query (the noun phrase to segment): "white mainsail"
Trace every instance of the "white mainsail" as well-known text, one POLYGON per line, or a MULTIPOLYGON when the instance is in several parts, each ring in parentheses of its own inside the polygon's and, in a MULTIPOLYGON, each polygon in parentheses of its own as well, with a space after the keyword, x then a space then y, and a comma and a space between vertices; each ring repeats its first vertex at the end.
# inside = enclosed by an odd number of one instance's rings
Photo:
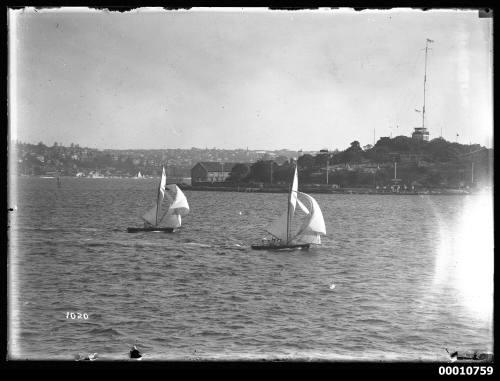
POLYGON ((158 197, 160 197, 160 193, 161 193, 162 201, 165 194, 166 176, 164 166, 162 169, 162 174, 159 187, 158 193, 158 197))
POLYGON ((297 167, 295 167, 294 176, 290 193, 290 204, 292 208, 290 216, 294 214, 297 201, 298 184, 298 180, 297 167))
POLYGON ((286 211, 267 228, 266 231, 282 241, 286 241, 287 239, 287 231, 288 215, 288 211, 286 211))
POLYGON ((143 220, 152 225, 154 225, 156 224, 157 206, 155 205, 154 207, 149 210, 143 215, 141 217, 143 220))
MULTIPOLYGON (((268 227, 266 231, 274 236, 279 239, 286 242, 289 238, 289 224, 292 217, 295 211, 296 206, 297 202, 298 180, 297 169, 295 166, 294 176, 290 193, 289 194, 289 205, 286 212, 285 212, 268 227)), ((300 202, 299 206, 303 207, 300 202)))
POLYGON ((153 208, 146 212, 141 218, 147 222, 152 225, 157 226, 160 222, 158 218, 160 213, 161 204, 165 196, 165 192, 166 176, 164 167, 163 166, 162 174, 160 182, 158 189, 156 204, 153 208))

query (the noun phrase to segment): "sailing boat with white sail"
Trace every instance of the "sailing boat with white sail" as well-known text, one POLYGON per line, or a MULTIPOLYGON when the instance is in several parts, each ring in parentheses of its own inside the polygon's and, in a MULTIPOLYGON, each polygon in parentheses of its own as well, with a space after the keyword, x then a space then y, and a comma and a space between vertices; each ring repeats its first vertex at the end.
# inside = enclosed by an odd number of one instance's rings
POLYGON ((251 245, 252 249, 261 250, 305 249, 309 248, 311 244, 321 244, 321 235, 326 235, 326 229, 324 219, 320 208, 316 200, 308 194, 298 191, 298 184, 297 167, 295 167, 294 176, 288 197, 288 205, 286 211, 265 230, 272 235, 271 240, 264 239, 262 244, 251 245), (305 216, 300 220, 298 211, 300 210, 305 216), (293 225, 298 227, 294 230, 293 225), (303 200, 299 200, 299 195, 303 200))
POLYGON ((127 228, 127 232, 141 232, 145 231, 164 232, 172 232, 181 226, 182 215, 183 216, 189 213, 189 205, 185 195, 176 184, 172 184, 166 185, 166 178, 165 169, 163 168, 162 174, 159 186, 156 200, 156 204, 153 208, 149 210, 141 217, 144 222, 144 227, 131 227, 127 228), (165 198, 168 202, 168 205, 164 202, 165 198), (162 226, 159 225, 163 222, 162 226))

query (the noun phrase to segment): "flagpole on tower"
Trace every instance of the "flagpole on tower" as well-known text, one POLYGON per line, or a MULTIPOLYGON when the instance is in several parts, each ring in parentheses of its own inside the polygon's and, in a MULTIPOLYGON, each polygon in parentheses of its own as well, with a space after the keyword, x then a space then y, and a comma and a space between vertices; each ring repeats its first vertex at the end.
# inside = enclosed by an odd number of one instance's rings
POLYGON ((423 99, 422 118, 422 127, 425 128, 425 107, 426 87, 426 76, 427 62, 428 48, 428 44, 434 42, 434 41, 427 38, 426 42, 425 55, 424 77, 424 82, 423 99))

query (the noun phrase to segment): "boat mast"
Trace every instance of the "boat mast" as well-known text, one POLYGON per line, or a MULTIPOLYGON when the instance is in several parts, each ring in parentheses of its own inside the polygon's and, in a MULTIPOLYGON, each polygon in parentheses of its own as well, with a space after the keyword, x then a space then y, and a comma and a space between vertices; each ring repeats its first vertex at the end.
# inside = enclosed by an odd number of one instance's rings
POLYGON ((160 191, 161 184, 161 180, 160 178, 160 183, 158 187, 157 198, 156 214, 155 221, 156 221, 155 226, 159 225, 158 224, 158 215, 159 207, 160 191))
POLYGON ((156 215, 156 222, 155 226, 158 226, 158 216, 160 201, 161 188, 162 184, 164 169, 164 167, 162 167, 162 172, 160 178, 160 182, 158 186, 157 198, 156 215))
POLYGON ((473 186, 474 182, 474 163, 471 159, 471 186, 473 186))
POLYGON ((428 49, 428 44, 434 42, 433 40, 428 39, 426 40, 425 55, 424 75, 424 82, 423 99, 422 118, 422 127, 425 128, 425 106, 426 86, 426 73, 427 63, 428 49))
POLYGON ((271 159, 270 164, 270 182, 272 185, 273 181, 273 162, 271 159))
MULTIPOLYGON (((290 243, 289 242, 290 230, 290 224, 291 220, 290 213, 290 209, 291 197, 292 189, 294 178, 295 168, 292 177, 292 181, 289 186, 288 202, 287 209, 287 237, 286 244, 290 243)), ((297 165, 296 163, 295 166, 297 165)))

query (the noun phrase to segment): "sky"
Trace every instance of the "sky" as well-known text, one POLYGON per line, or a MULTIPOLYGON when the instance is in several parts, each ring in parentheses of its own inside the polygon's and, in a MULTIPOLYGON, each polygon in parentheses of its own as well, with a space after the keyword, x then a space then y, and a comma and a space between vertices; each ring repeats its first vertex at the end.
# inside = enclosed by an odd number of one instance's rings
POLYGON ((273 11, 265 9, 201 9, 183 10, 141 9, 123 13, 79 8, 40 10, 26 8, 9 11, 9 137, 11 141, 75 144, 102 149, 235 148, 308 150, 345 149, 356 139, 364 146, 383 136, 411 135, 414 128, 422 125, 423 84, 426 39, 434 40, 428 46, 425 124, 432 139, 442 135, 446 140, 493 146, 492 53, 493 35, 491 18, 479 18, 477 10, 436 10, 426 11, 406 9, 354 11, 350 9, 305 11, 273 11))

